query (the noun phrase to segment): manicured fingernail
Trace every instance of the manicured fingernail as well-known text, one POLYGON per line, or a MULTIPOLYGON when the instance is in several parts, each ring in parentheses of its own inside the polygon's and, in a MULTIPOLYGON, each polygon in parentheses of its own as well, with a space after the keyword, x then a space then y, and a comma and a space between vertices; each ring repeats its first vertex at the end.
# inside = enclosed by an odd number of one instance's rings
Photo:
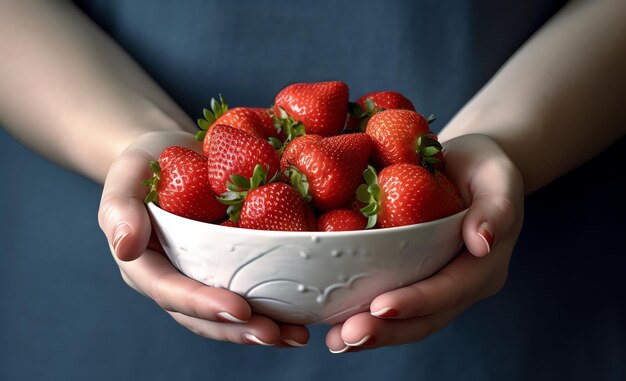
POLYGON ((127 222, 123 222, 118 224, 116 228, 114 233, 114 237, 112 245, 115 252, 117 255, 119 247, 121 243, 124 239, 126 237, 130 234, 131 230, 130 226, 127 222))
POLYGON ((398 311, 397 310, 390 307, 385 307, 381 309, 374 312, 371 312, 371 315, 376 317, 383 318, 394 317, 398 315, 398 311))
POLYGON ((243 338, 244 341, 250 344, 256 344, 266 346, 272 346, 275 344, 268 343, 263 341, 256 336, 252 334, 248 333, 244 333, 243 338))
POLYGON ((220 313, 217 313, 218 318, 219 318, 224 321, 228 322, 237 323, 245 323, 248 321, 246 320, 242 320, 234 316, 227 312, 219 312, 220 313))
POLYGON ((485 244, 487 249, 487 253, 489 253, 490 252, 494 242, 494 238, 486 226, 486 223, 482 223, 478 229, 477 235, 483 240, 485 244))
POLYGON ((329 347, 329 351, 334 354, 338 354, 343 353, 349 350, 350 348, 350 346, 347 346, 339 350, 334 350, 329 347))
POLYGON ((344 343, 349 347, 356 347, 364 345, 366 342, 370 340, 371 336, 372 335, 367 335, 358 341, 353 343, 345 342, 344 343))
POLYGON ((306 343, 301 343, 291 339, 282 339, 283 342, 288 345, 294 347, 304 347, 308 344, 306 343))

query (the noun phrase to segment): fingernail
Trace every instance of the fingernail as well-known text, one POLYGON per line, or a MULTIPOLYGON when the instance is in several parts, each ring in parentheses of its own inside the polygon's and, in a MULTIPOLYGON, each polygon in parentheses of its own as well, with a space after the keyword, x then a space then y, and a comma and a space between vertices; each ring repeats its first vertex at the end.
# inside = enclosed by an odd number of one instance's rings
POLYGON ((301 343, 291 339, 282 339, 283 342, 288 345, 294 347, 304 347, 308 344, 306 343, 301 343))
POLYGON ((245 323, 248 321, 246 320, 242 320, 234 316, 227 312, 219 312, 218 314, 217 312, 218 319, 219 318, 227 322, 237 323, 242 324, 240 323, 245 323))
POLYGON ((338 350, 334 350, 329 347, 329 351, 334 354, 338 354, 343 353, 349 350, 350 348, 350 346, 347 346, 342 349, 338 350))
POLYGON ((356 347, 364 345, 366 342, 370 340, 371 336, 372 335, 366 335, 360 340, 356 342, 352 343, 344 342, 348 347, 356 347))
POLYGON ((390 307, 385 307, 375 312, 371 312, 371 315, 376 317, 383 318, 394 317, 398 315, 398 311, 397 310, 390 307))
POLYGON ((484 223, 479 226, 477 234, 484 242, 486 246, 488 254, 491 250, 492 245, 493 247, 494 238, 493 236, 488 229, 486 225, 488 224, 484 223))
POLYGON ((117 255, 119 247, 124 238, 130 234, 131 230, 130 226, 127 222, 122 222, 117 225, 117 226, 114 233, 114 237, 112 245, 115 252, 117 255))
POLYGON ((256 336, 250 333, 244 333, 243 338, 244 341, 250 344, 257 344, 265 346, 272 346, 275 344, 268 343, 263 341, 256 336))

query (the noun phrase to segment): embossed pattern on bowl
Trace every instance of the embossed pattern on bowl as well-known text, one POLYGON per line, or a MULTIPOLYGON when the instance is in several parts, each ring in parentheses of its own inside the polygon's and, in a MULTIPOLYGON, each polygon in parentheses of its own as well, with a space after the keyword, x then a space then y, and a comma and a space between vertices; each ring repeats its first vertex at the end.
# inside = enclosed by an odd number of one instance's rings
POLYGON ((367 310, 371 301, 380 294, 425 278, 439 270, 457 254, 462 244, 461 225, 465 211, 443 219, 422 224, 386 229, 344 232, 286 232, 264 231, 234 228, 198 222, 174 215, 150 203, 148 208, 157 234, 170 261, 184 274, 209 286, 226 288, 245 297, 256 312, 283 322, 299 324, 324 323, 335 324, 356 313, 367 310))

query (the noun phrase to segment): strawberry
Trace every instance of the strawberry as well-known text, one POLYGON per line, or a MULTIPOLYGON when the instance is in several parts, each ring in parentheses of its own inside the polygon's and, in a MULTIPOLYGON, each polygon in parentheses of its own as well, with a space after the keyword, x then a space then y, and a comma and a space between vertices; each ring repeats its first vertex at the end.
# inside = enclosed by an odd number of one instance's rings
POLYGON ((353 199, 355 190, 361 182, 362 173, 367 167, 372 141, 366 133, 356 133, 317 139, 304 137, 307 144, 298 145, 297 139, 292 142, 298 148, 285 154, 286 160, 290 165, 286 172, 293 186, 304 194, 310 194, 314 206, 321 211, 326 211, 344 206, 353 199))
POLYGON ((329 81, 331 82, 308 83, 298 83, 290 85, 281 90, 275 98, 274 111, 278 122, 284 126, 283 130, 288 141, 302 134, 302 127, 307 134, 315 134, 325 136, 331 136, 338 135, 343 129, 347 115, 349 92, 348 86, 344 83, 339 81, 329 81))
POLYGON ((261 121, 262 131, 267 138, 273 137, 278 139, 284 142, 284 136, 282 132, 278 132, 274 121, 272 108, 262 108, 246 107, 246 109, 253 111, 257 115, 261 121))
POLYGON ((266 141, 238 129, 223 125, 215 125, 212 130, 208 152, 209 180, 215 193, 220 194, 228 190, 227 186, 231 175, 238 175, 248 178, 252 176, 256 165, 261 165, 269 175, 270 179, 276 176, 279 170, 279 158, 273 147, 266 141))
POLYGON ((407 225, 436 220, 464 210, 464 204, 455 185, 439 171, 432 172, 419 165, 408 163, 392 164, 383 169, 377 177, 374 167, 369 167, 364 173, 367 184, 362 184, 357 190, 357 197, 362 202, 369 204, 360 211, 369 216, 368 227, 377 225, 382 228, 407 225))
POLYGON ((267 173, 261 165, 256 165, 251 178, 247 179, 239 175, 230 175, 231 182, 227 185, 228 191, 223 193, 218 199, 222 204, 229 205, 227 212, 231 222, 236 223, 238 227, 245 228, 267 230, 291 230, 302 231, 315 230, 317 226, 317 221, 314 211, 304 200, 299 193, 286 183, 275 182, 278 176, 268 181, 267 173))
POLYGON ((372 138, 374 145, 372 157, 380 169, 392 164, 405 163, 419 163, 428 168, 440 161, 435 156, 443 149, 434 134, 430 133, 428 122, 422 115, 417 112, 408 110, 387 110, 376 113, 367 124, 366 133, 372 138))
POLYGON ((144 185, 150 186, 150 191, 145 200, 146 203, 155 201, 163 209, 179 216, 205 222, 213 222, 224 218, 226 214, 226 207, 217 201, 216 195, 211 188, 208 178, 208 159, 202 155, 183 147, 170 146, 161 153, 158 161, 151 161, 150 165, 154 173, 153 177, 149 180, 144 181, 144 185))
POLYGON ((287 170, 291 164, 290 163, 295 161, 297 157, 305 147, 324 138, 319 135, 314 135, 310 134, 308 135, 300 136, 291 141, 286 144, 285 149, 281 157, 280 162, 280 167, 283 172, 287 170))
POLYGON ((305 202, 297 191, 287 184, 279 182, 273 182, 250 191, 245 198, 240 213, 239 226, 245 228, 263 230, 300 231, 308 231, 315 230, 316 226, 311 222, 312 210, 305 202))
POLYGON ((255 111, 248 108, 240 107, 229 109, 227 104, 220 94, 219 101, 211 98, 211 110, 204 108, 203 113, 204 119, 198 119, 197 123, 201 130, 196 135, 197 140, 203 142, 203 153, 208 156, 210 136, 215 125, 225 125, 242 130, 254 136, 264 139, 268 137, 265 132, 263 123, 255 111))
POLYGON ((349 103, 349 115, 346 126, 346 131, 364 131, 368 121, 375 113, 388 109, 402 109, 415 111, 413 104, 408 99, 398 92, 390 91, 383 91, 369 93, 361 97, 354 103, 349 103))
POLYGON ((318 231, 340 231, 361 230, 365 229, 368 221, 361 212, 350 209, 336 209, 327 212, 321 215, 318 220, 318 231))
POLYGON ((229 219, 228 219, 219 224, 222 226, 233 227, 239 227, 239 223, 237 222, 232 221, 229 219))

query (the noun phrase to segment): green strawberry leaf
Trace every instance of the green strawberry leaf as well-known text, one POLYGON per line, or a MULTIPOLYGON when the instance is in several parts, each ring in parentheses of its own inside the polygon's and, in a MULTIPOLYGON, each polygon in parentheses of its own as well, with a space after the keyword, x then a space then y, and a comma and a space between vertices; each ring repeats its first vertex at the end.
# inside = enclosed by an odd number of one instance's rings
POLYGON ((148 163, 154 175, 149 179, 143 180, 142 184, 150 188, 149 192, 145 198, 143 202, 148 203, 153 202, 158 204, 158 197, 157 190, 158 184, 161 178, 161 169, 159 163, 156 161, 152 160, 148 163))
POLYGON ((231 222, 238 222, 240 218, 241 208, 242 204, 238 204, 236 205, 232 205, 227 208, 227 214, 231 222))
POLYGON ((369 229, 373 228, 376 225, 377 221, 377 214, 372 215, 368 216, 368 221, 366 226, 365 229, 369 229))
POLYGON ((368 185, 366 184, 361 184, 357 189, 356 194, 357 200, 363 203, 364 203, 368 204, 371 200, 371 196, 369 192, 368 191, 368 185))
POLYGON ((427 122, 429 125, 437 119, 436 115, 432 114, 431 114, 426 118, 427 122))
POLYGON ((371 98, 366 98, 364 102, 364 109, 366 114, 371 115, 374 113, 376 106, 374 102, 371 98))
POLYGON ((380 188, 377 177, 376 170, 370 165, 362 174, 367 184, 362 184, 357 188, 356 193, 357 200, 367 205, 359 210, 366 216, 368 217, 368 222, 366 229, 372 228, 376 223, 377 219, 377 215, 380 211, 380 188))
POLYGON ((252 190, 257 188, 262 185, 265 185, 267 182, 267 173, 263 166, 259 164, 257 164, 254 169, 252 178, 250 180, 249 185, 249 189, 252 190))
POLYGON ((228 110, 228 106, 225 101, 221 94, 219 94, 219 101, 214 98, 211 98, 210 103, 210 109, 203 108, 203 113, 204 119, 201 118, 197 119, 197 124, 201 131, 195 135, 195 139, 199 141, 203 141, 210 126, 222 115, 228 110))
POLYGON ((205 138, 207 131, 202 130, 198 132, 197 132, 194 138, 198 141, 201 142, 203 142, 205 138))
POLYGON ((378 179, 376 170, 373 166, 369 165, 368 165, 367 169, 363 172, 363 176, 365 180, 368 185, 377 184, 378 184, 378 179))
POLYGON ((348 110, 350 115, 354 117, 359 118, 364 117, 365 113, 362 107, 357 103, 353 102, 349 102, 348 105, 348 110))
POLYGON ((309 193, 309 184, 306 175, 301 172, 297 167, 291 165, 285 172, 285 176, 289 177, 290 183, 305 201, 310 202, 312 197, 309 193))
POLYGON ((283 144, 278 138, 274 137, 270 137, 268 140, 270 144, 276 151, 280 151, 283 147, 283 144))
POLYGON ((232 183, 227 183, 230 185, 234 185, 239 190, 243 189, 247 190, 250 189, 251 185, 250 181, 242 176, 237 174, 235 174, 230 176, 230 178, 232 183))

